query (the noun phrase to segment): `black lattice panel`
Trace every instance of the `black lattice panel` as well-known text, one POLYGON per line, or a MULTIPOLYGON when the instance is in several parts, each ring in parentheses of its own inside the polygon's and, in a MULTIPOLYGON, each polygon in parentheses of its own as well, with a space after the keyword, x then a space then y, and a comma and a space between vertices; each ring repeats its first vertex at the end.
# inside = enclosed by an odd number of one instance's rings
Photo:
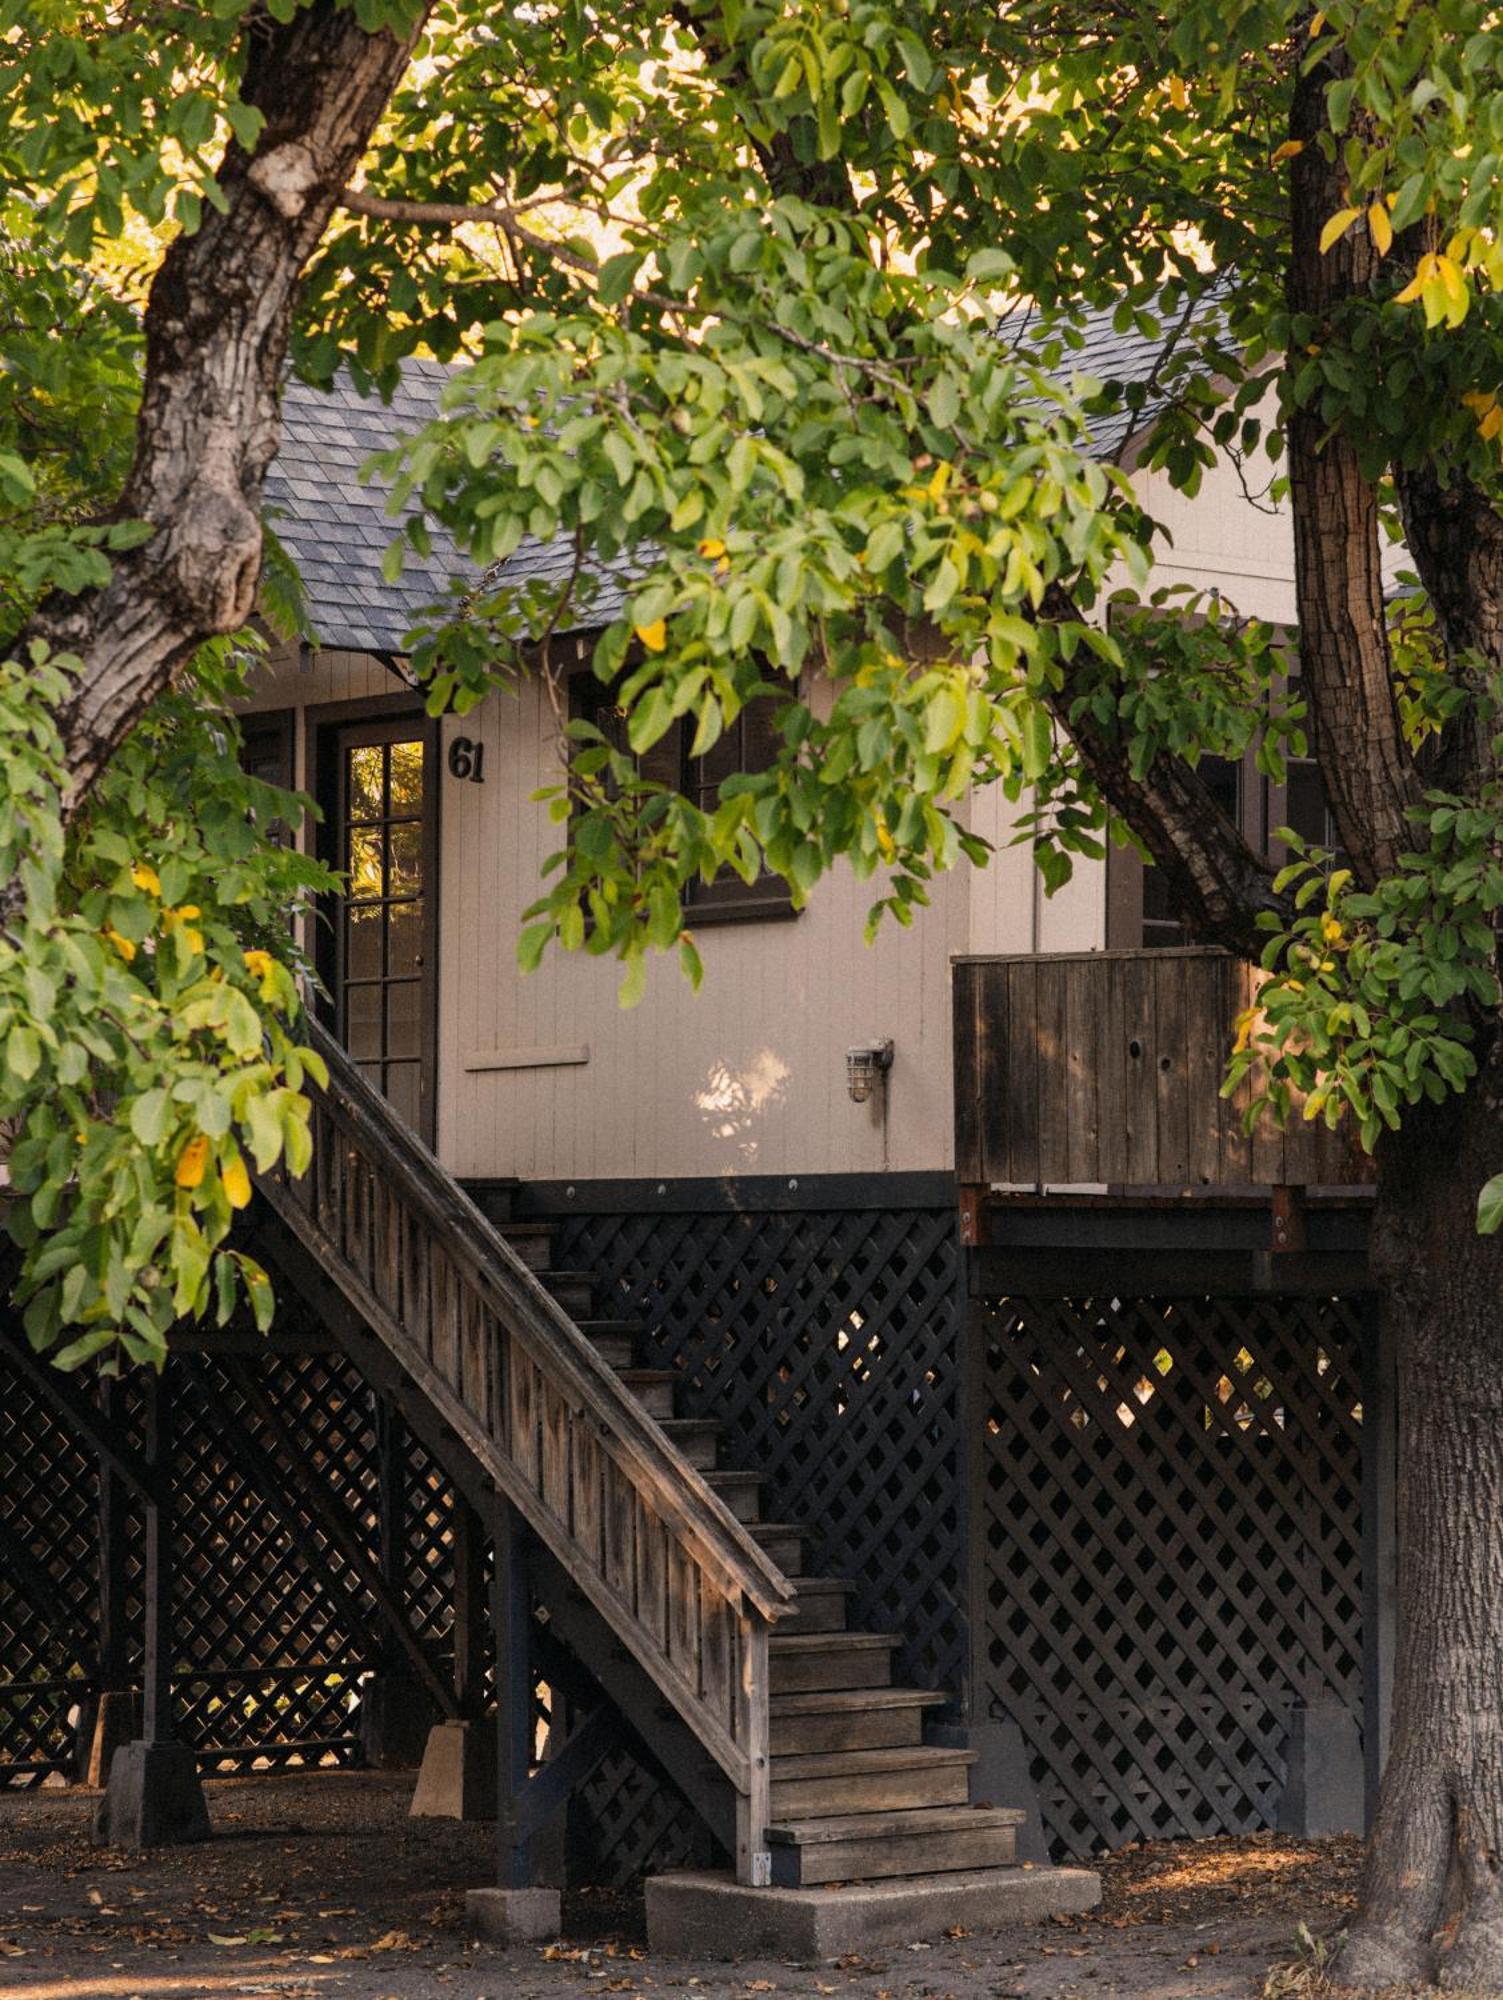
POLYGON ((49 1773, 70 1769, 74 1750, 70 1714, 88 1687, 97 1644, 97 1478, 94 1457, 75 1442, 19 1375, 7 1366, 0 1347, 0 1785, 40 1783, 49 1773))
POLYGON ((1337 1299, 996 1300, 991 1311, 983 1524, 988 1618, 984 1672, 991 1707, 1022 1726, 1055 1853, 1078 1856, 1140 1838, 1246 1832, 1271 1825, 1285 1777, 1281 1754, 1292 1704, 1332 1693, 1361 1716, 1361 1404, 1358 1307, 1337 1299))
POLYGON ((613 1316, 640 1317, 649 1328, 653 1363, 679 1371, 679 1412, 715 1418, 727 1427, 721 1463, 761 1471, 767 1517, 800 1522, 813 1532, 810 1566, 855 1582, 852 1622, 898 1631, 904 1638, 903 1672, 930 1685, 955 1686, 963 1670, 958 1443, 957 1237, 952 1210, 902 1210, 571 1216, 561 1226, 554 1254, 559 1265, 593 1270, 602 1281, 597 1309, 613 1316))

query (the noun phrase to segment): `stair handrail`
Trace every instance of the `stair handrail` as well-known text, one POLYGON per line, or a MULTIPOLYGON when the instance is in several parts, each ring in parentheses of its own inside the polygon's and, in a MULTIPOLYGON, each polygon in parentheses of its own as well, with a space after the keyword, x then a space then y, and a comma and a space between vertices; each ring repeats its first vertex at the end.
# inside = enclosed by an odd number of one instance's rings
MULTIPOLYGON (((620 1599, 597 1556, 586 1562, 573 1499, 566 1501, 564 1526, 509 1449, 501 1392, 482 1385, 481 1409, 444 1375, 430 1347, 416 1362, 439 1370, 439 1391, 452 1390, 451 1422, 473 1421, 496 1447, 506 1495, 622 1635, 643 1642, 637 1654, 739 1792, 737 1872, 747 1881, 766 1880, 764 1841, 768 1779, 767 1636, 772 1625, 795 1606, 795 1589, 496 1227, 366 1078, 322 1024, 307 1020, 306 1042, 328 1065, 328 1087, 313 1087, 315 1150, 309 1173, 295 1182, 282 1170, 260 1178, 263 1191, 283 1217, 345 1262, 344 1290, 365 1288, 367 1313, 390 1315, 390 1343, 408 1343, 406 1321, 375 1292, 374 1248, 367 1277, 351 1254, 339 1220, 337 1240, 323 1227, 321 1186, 332 1167, 320 1154, 320 1125, 325 1124, 362 1160, 373 1188, 413 1212, 505 1336, 519 1344, 551 1395, 560 1396, 593 1430, 595 1444, 630 1484, 646 1519, 659 1522, 736 1619, 730 1730, 715 1721, 705 1665, 696 1692, 666 1657, 655 1661, 642 1613, 620 1599)), ((331 1182, 327 1191, 334 1208, 350 1192, 331 1182)), ((663 1622, 671 1616, 672 1588, 665 1577, 663 1622)), ((696 1617, 705 1617, 703 1590, 695 1584, 696 1617)))

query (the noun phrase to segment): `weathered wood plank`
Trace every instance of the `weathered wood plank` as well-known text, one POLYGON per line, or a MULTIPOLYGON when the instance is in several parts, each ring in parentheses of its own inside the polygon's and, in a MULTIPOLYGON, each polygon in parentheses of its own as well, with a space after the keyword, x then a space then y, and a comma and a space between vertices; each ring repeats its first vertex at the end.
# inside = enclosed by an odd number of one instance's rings
POLYGON ((1215 950, 1186 948, 1158 951, 1077 953, 958 961, 955 968, 957 1153, 962 1184, 1179 1187, 1352 1185, 1372 1178, 1351 1134, 1295 1118, 1284 1131, 1262 1118, 1250 1136, 1242 1127, 1254 1086, 1250 1079, 1228 1100, 1219 1096, 1239 1014, 1255 1001, 1262 973, 1215 950))
POLYGON ((544 1504, 564 1526, 570 1525, 570 1436, 573 1417, 567 1400, 554 1385, 544 1381, 542 1411, 540 1488, 544 1504))
POLYGON ((1183 1186, 1190 1177, 1190 1102, 1187 1087, 1187 1009, 1185 960, 1167 957, 1154 963, 1155 1003, 1155 1039, 1153 1063, 1157 1126, 1157 1183, 1183 1186))
POLYGON ((1070 979, 1066 981, 1065 1085, 1067 1142, 1067 1180, 1073 1183, 1092 1183, 1101 1177, 1098 1091, 1103 1052, 1104 1016, 1101 981, 1070 979))
POLYGON ((1127 1183, 1136 1186, 1158 1184, 1158 1135, 1157 1043, 1155 1015, 1156 954, 1144 953, 1125 961, 1121 968, 1126 1049, 1123 1101, 1126 1137, 1127 1183))
POLYGON ((1075 969, 1055 959, 1041 958, 1036 965, 1035 1046, 1038 1052, 1040 1076, 1048 1078, 1048 1088, 1041 1087, 1037 1095, 1036 1180, 1042 1184, 1070 1182, 1069 1101, 1064 1081, 1068 1044, 1068 990, 1070 973, 1075 969))

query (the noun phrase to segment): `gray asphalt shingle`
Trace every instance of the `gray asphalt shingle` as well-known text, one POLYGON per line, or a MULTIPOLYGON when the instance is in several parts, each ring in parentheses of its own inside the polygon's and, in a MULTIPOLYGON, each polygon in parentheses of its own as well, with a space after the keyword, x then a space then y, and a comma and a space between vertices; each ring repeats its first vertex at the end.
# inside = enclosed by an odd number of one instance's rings
MULTIPOLYGON (((408 548, 401 575, 393 584, 382 575, 382 559, 400 525, 385 512, 389 485, 360 480, 361 467, 376 453, 433 418, 449 370, 437 362, 415 358, 403 362, 400 382, 389 404, 376 395, 361 396, 344 373, 328 393, 290 380, 283 399, 283 444, 267 478, 268 507, 275 532, 298 565, 316 637, 326 646, 378 652, 401 652, 425 609, 444 596, 450 580, 474 577, 474 569, 447 538, 435 534, 431 555, 424 558, 408 548)), ((1166 336, 1116 331, 1110 310, 1083 318, 1084 344, 1063 351, 1058 373, 1096 376, 1110 385, 1149 382, 1164 350, 1166 336)), ((546 544, 529 539, 498 567, 491 581, 521 585, 533 580, 563 581, 573 561, 568 541, 546 544)), ((1114 454, 1148 416, 1117 409, 1093 421, 1092 438, 1102 455, 1114 454)), ((588 608, 589 624, 604 623, 618 612, 628 567, 619 562, 601 576, 588 608)), ((1003 334, 1032 349, 1047 336, 1038 322, 1010 320, 1003 334)))

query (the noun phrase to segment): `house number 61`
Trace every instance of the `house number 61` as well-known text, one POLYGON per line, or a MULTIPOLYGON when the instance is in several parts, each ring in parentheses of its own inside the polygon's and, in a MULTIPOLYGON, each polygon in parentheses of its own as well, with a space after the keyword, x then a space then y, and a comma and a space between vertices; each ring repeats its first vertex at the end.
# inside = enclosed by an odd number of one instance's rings
POLYGON ((462 735, 452 738, 447 755, 447 764, 450 774, 456 778, 479 784, 484 782, 483 767, 485 745, 462 735))

